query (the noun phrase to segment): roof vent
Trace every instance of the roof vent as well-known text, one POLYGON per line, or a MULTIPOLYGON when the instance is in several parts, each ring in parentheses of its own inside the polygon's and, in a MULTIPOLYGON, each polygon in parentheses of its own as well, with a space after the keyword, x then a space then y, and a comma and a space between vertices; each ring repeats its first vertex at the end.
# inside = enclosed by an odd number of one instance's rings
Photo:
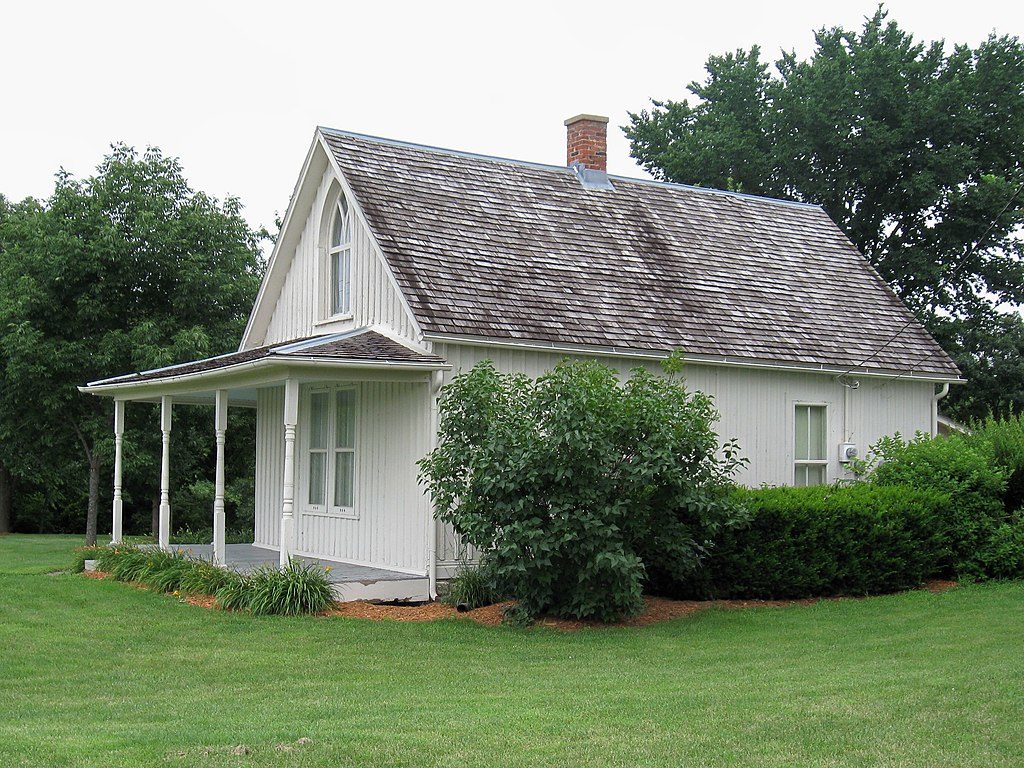
POLYGON ((614 191, 614 187, 606 171, 602 170, 591 169, 578 162, 574 162, 569 166, 583 187, 588 189, 609 190, 614 191))

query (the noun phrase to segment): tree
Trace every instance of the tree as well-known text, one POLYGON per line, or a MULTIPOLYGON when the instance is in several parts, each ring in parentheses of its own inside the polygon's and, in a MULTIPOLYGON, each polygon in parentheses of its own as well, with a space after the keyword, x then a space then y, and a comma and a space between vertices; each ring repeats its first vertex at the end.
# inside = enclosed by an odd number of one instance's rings
MULTIPOLYGON (((3 435, 0 431, 0 535, 11 532, 12 512, 12 479, 5 456, 6 442, 3 435)), ((0 194, 0 229, 10 216, 11 208, 4 196, 0 194)), ((0 264, 4 257, 2 242, 0 242, 0 264)), ((0 367, 4 362, 0 357, 0 367)), ((2 381, 2 375, 0 375, 0 381, 2 381)))
MULTIPOLYGON (((954 331, 943 331, 945 324, 985 324, 991 333, 1000 325, 999 312, 1024 304, 1024 246, 1018 232, 1024 216, 1024 194, 1015 196, 1024 180, 1024 47, 1017 38, 992 35, 975 48, 918 43, 879 8, 858 33, 837 27, 815 33, 816 49, 808 60, 784 52, 772 69, 761 61, 758 47, 708 59, 706 81, 688 86, 698 102, 654 102, 653 110, 632 113, 626 129, 633 156, 656 177, 685 183, 741 190, 820 204, 932 331, 948 341, 947 349, 966 370, 989 352, 954 331)), ((967 403, 978 403, 978 393, 998 389, 998 383, 981 378, 955 397, 967 411, 967 403)))
POLYGON ((78 392, 77 387, 91 380, 229 351, 238 341, 264 269, 259 248, 261 236, 246 225, 238 199, 218 201, 189 187, 178 161, 151 148, 141 155, 125 145, 115 145, 92 177, 79 181, 62 170, 57 176, 56 189, 45 205, 27 203, 0 223, 0 355, 5 361, 0 399, 0 436, 21 459, 15 474, 43 471, 55 476, 71 468, 88 468, 87 543, 95 543, 102 463, 111 451, 111 404, 78 392))

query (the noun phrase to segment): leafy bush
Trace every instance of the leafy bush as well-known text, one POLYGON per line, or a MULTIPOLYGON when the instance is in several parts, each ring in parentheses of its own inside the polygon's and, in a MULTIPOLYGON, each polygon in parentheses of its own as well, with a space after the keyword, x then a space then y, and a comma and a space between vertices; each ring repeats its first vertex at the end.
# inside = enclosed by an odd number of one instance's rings
POLYGON ((1017 415, 1004 418, 990 418, 972 425, 972 433, 965 438, 970 442, 985 442, 991 446, 994 460, 1007 474, 1007 482, 1003 497, 1004 506, 1007 512, 1015 512, 1024 508, 1024 416, 1017 415))
POLYGON ((1024 516, 1019 512, 1007 521, 996 527, 977 554, 974 561, 977 565, 977 573, 985 578, 998 579, 1024 579, 1024 516))
POLYGON ((774 488, 736 491, 738 497, 751 513, 748 525, 724 531, 707 563, 696 578, 678 586, 675 594, 690 597, 739 598, 799 598, 830 595, 860 595, 889 592, 915 586, 934 575, 943 554, 943 545, 934 532, 950 499, 941 493, 900 486, 885 487, 862 484, 850 486, 822 486, 803 488, 774 488))
POLYGON ((444 601, 454 606, 465 605, 471 610, 480 607, 493 604, 501 599, 501 593, 496 584, 496 579, 489 566, 485 564, 477 567, 467 566, 461 567, 454 578, 448 582, 448 590, 444 601))
POLYGON ((1007 517, 1003 501, 1009 473, 997 463, 992 443, 974 436, 955 435, 935 438, 918 435, 914 440, 906 441, 897 436, 882 439, 871 450, 881 462, 870 476, 870 482, 879 485, 907 485, 923 489, 934 489, 947 495, 951 502, 937 523, 944 554, 941 565, 942 574, 952 576, 983 576, 984 572, 976 558, 995 530, 1007 517))
POLYGON ((439 515, 483 553, 483 561, 527 617, 547 612, 562 616, 610 621, 636 613, 642 606, 642 588, 649 575, 680 579, 694 572, 716 534, 743 516, 731 493, 731 475, 739 464, 734 443, 726 444, 723 458, 714 426, 717 416, 709 397, 688 391, 681 382, 658 377, 639 369, 623 384, 612 369, 596 363, 563 363, 536 381, 521 375, 501 375, 485 361, 447 386, 441 396, 439 446, 419 465, 439 515))

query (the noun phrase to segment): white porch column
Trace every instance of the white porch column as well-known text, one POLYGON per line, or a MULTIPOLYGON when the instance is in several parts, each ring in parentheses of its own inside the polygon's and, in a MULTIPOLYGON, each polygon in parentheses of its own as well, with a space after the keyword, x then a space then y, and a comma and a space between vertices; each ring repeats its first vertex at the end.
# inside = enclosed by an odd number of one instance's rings
POLYGON ((225 447, 228 407, 228 392, 224 390, 216 390, 215 419, 216 453, 215 494, 213 520, 213 559, 215 563, 225 565, 225 513, 224 508, 225 486, 225 447))
POLYGON ((121 544, 123 537, 122 469, 122 450, 125 410, 125 402, 121 400, 114 400, 114 437, 115 447, 113 485, 112 524, 111 544, 121 544))
POLYGON ((285 387, 284 416, 284 437, 285 443, 283 477, 283 490, 280 545, 280 565, 285 566, 295 548, 294 499, 295 475, 295 439, 298 414, 299 384, 296 379, 287 379, 285 387))
POLYGON ((160 484, 159 526, 158 539, 159 548, 165 550, 169 549, 170 517, 169 489, 170 473, 170 444, 172 409, 172 401, 170 396, 165 395, 161 397, 161 407, 160 418, 162 437, 162 450, 160 484))

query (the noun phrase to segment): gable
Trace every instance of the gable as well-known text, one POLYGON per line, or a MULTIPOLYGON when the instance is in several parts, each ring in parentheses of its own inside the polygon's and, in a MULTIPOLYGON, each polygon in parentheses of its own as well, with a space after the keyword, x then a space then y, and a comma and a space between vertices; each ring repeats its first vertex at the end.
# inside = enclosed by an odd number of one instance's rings
POLYGON ((312 146, 291 202, 240 348, 244 350, 310 336, 369 327, 383 327, 401 337, 417 342, 420 334, 412 317, 350 189, 328 155, 318 137, 312 146), (338 194, 345 190, 352 210, 351 315, 341 320, 331 320, 329 309, 330 273, 325 245, 327 228, 338 194))
POLYGON ((694 356, 897 372, 911 368, 918 373, 956 379, 959 370, 820 207, 675 185, 612 177, 614 190, 585 189, 570 169, 499 160, 321 129, 335 162, 352 188, 419 327, 429 337, 461 337, 649 351, 681 349, 694 356))

